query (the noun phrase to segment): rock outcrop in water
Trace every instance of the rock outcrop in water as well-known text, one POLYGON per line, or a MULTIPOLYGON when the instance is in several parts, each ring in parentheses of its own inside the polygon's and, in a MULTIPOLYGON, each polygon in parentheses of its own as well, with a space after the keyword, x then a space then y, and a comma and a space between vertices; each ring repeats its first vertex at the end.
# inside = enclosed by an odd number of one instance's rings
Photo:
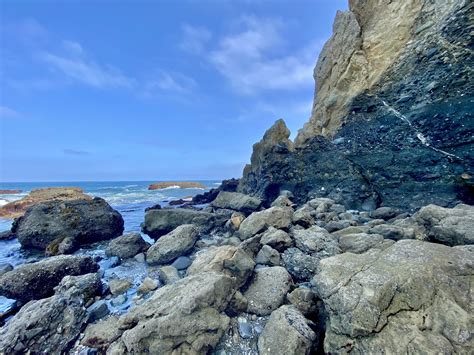
POLYGON ((78 200, 78 199, 89 200, 93 199, 88 195, 84 194, 82 189, 77 187, 54 187, 52 188, 45 188, 32 190, 29 195, 19 200, 8 203, 1 207, 0 208, 0 217, 5 218, 16 218, 21 216, 25 213, 27 209, 36 204, 49 201, 55 201, 78 200))
POLYGON ((12 231, 18 238, 23 247, 44 250, 51 255, 73 253, 80 245, 114 238, 121 235, 124 229, 124 222, 122 216, 100 197, 88 200, 50 201, 34 205, 26 211, 25 215, 16 219, 12 226, 12 231))
POLYGON ((312 116, 296 139, 296 148, 289 140, 289 131, 279 120, 254 147, 251 164, 245 168, 239 191, 256 195, 271 202, 281 189, 291 189, 299 203, 314 197, 329 197, 349 207, 370 210, 383 205, 409 210, 415 210, 430 203, 451 207, 462 201, 469 203, 474 202, 473 177, 474 156, 473 141, 474 119, 472 115, 474 88, 472 74, 474 41, 472 35, 474 20, 473 3, 464 0, 442 1, 417 0, 408 2, 379 1, 375 2, 351 1, 349 12, 339 12, 335 22, 333 36, 323 49, 315 70, 317 86, 312 116))

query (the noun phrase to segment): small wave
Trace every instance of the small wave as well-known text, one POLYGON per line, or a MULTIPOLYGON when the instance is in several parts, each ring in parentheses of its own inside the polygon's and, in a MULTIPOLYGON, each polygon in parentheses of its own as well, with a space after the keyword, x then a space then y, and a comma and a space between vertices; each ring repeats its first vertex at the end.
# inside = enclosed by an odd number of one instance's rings
POLYGON ((3 206, 7 204, 8 202, 9 204, 9 201, 2 199, 0 199, 0 206, 3 206))
POLYGON ((170 186, 163 188, 159 189, 155 189, 159 191, 162 190, 167 190, 176 189, 180 189, 180 186, 176 185, 172 185, 174 186, 170 186))

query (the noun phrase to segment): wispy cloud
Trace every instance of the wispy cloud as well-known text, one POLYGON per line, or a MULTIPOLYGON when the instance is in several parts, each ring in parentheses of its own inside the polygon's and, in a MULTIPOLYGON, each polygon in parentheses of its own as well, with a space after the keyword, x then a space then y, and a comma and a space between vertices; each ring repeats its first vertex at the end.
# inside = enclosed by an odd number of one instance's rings
MULTIPOLYGON (((281 19, 269 18, 261 18, 254 16, 244 16, 237 21, 239 30, 230 32, 222 36, 207 47, 208 55, 206 59, 214 66, 217 71, 227 79, 235 90, 243 94, 258 94, 265 91, 278 90, 292 90, 313 86, 312 74, 316 56, 322 45, 322 41, 309 44, 308 46, 298 49, 291 54, 284 50, 287 45, 283 34, 286 24, 281 19)), ((185 30, 184 37, 189 39, 189 33, 185 30)))
POLYGON ((212 37, 212 33, 208 30, 202 27, 198 27, 187 24, 182 25, 183 36, 182 40, 179 45, 180 49, 190 53, 197 54, 202 54, 205 50, 206 46, 212 37))
POLYGON ((63 153, 67 155, 79 156, 83 156, 90 155, 91 153, 86 151, 71 149, 65 149, 64 148, 63 153))
POLYGON ((15 110, 5 106, 0 106, 0 118, 15 118, 20 117, 20 113, 15 110))
POLYGON ((186 94, 191 92, 197 85, 195 80, 181 73, 175 72, 160 72, 155 79, 153 79, 146 83, 145 90, 146 94, 152 95, 158 92, 160 93, 177 94, 186 94))
POLYGON ((45 51, 40 54, 40 58, 47 64, 51 70, 59 72, 63 74, 67 77, 81 83, 98 88, 128 88, 132 87, 134 83, 134 79, 128 77, 122 74, 119 70, 107 65, 101 65, 89 57, 85 52, 79 43, 71 41, 64 41, 62 45, 63 53, 56 53, 45 51))

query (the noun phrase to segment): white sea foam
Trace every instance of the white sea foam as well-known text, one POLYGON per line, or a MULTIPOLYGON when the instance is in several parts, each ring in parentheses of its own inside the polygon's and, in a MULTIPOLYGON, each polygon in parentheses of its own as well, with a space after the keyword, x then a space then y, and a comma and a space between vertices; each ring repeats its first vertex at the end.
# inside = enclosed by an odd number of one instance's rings
POLYGON ((8 201, 4 199, 0 199, 0 206, 6 205, 9 201, 8 201))

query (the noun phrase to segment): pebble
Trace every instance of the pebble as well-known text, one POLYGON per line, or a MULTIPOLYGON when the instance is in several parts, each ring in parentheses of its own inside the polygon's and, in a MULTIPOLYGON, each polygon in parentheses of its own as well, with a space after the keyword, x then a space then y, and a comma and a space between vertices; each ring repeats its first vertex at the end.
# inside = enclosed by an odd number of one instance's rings
POLYGON ((239 317, 238 326, 238 328, 240 336, 245 339, 251 338, 253 335, 253 330, 251 325, 245 320, 242 321, 239 317))
POLYGON ((137 262, 144 263, 146 259, 145 260, 145 255, 144 253, 140 253, 136 255, 135 254, 134 258, 137 262))
POLYGON ((93 322, 100 319, 104 317, 110 313, 110 311, 105 301, 101 300, 91 305, 87 310, 89 314, 89 322, 93 322))
POLYGON ((111 300, 111 304, 114 306, 118 306, 123 304, 127 301, 127 297, 123 294, 116 297, 111 300))
POLYGON ((5 263, 1 263, 0 266, 0 275, 6 274, 5 273, 13 270, 13 266, 11 264, 5 263))

